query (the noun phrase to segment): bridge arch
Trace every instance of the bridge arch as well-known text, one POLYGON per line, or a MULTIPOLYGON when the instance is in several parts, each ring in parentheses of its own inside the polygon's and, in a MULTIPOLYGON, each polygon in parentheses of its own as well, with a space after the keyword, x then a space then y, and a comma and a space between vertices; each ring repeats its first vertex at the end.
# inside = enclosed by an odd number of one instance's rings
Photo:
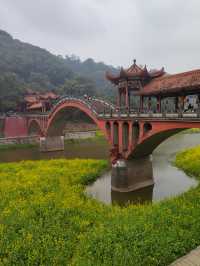
POLYGON ((32 118, 34 119, 30 119, 28 122, 28 135, 33 135, 37 136, 35 135, 41 136, 43 135, 43 131, 42 130, 40 121, 36 120, 38 119, 32 118))
POLYGON ((106 129, 105 123, 102 121, 98 120, 96 111, 91 108, 91 106, 87 105, 88 104, 81 100, 72 100, 66 99, 57 104, 53 109, 50 114, 49 117, 46 130, 46 134, 44 135, 49 135, 49 133, 50 129, 54 122, 57 115, 61 112, 65 110, 68 110, 73 109, 78 110, 82 112, 90 118, 104 134, 109 139, 108 132, 106 129))
MULTIPOLYGON (((158 122, 159 121, 155 122, 151 122, 151 128, 152 129, 147 132, 149 134, 143 134, 143 135, 139 137, 138 142, 130 152, 127 157, 128 158, 139 158, 144 157, 149 155, 164 141, 168 138, 178 133, 187 129, 194 128, 200 128, 200 123, 196 122, 182 122, 178 123, 174 121, 158 122)), ((142 123, 143 128, 145 124, 142 123)))

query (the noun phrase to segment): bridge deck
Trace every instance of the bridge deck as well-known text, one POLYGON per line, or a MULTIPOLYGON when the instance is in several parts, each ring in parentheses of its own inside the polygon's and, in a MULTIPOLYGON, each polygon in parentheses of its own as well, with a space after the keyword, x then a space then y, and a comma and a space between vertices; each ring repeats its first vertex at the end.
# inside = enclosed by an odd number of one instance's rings
POLYGON ((109 118, 118 119, 125 118, 123 119, 131 118, 141 120, 141 119, 164 120, 198 120, 199 122, 200 118, 200 114, 198 113, 184 113, 180 114, 176 113, 164 113, 166 114, 160 113, 123 113, 117 114, 119 113, 115 113, 109 114, 111 113, 106 113, 104 114, 98 114, 98 118, 101 119, 111 119, 109 118))
MULTIPOLYGON (((100 113, 96 115, 101 119, 104 118, 137 118, 148 118, 157 119, 155 118, 162 119, 181 119, 186 118, 191 119, 196 118, 200 119, 200 114, 198 113, 184 113, 180 114, 176 113, 164 113, 166 114, 160 113, 111 113, 113 114, 109 113, 102 114, 104 113, 100 113)), ((51 113, 49 112, 47 113, 32 113, 18 114, 21 116, 31 117, 42 116, 44 117, 49 115, 51 113)))

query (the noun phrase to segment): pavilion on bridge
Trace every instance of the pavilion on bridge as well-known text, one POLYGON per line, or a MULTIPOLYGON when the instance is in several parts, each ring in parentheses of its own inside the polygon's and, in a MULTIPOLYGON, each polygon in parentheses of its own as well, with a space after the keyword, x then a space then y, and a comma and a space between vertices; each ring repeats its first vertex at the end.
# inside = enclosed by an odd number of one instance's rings
POLYGON ((135 59, 133 64, 130 68, 126 69, 121 68, 119 75, 113 75, 107 72, 105 77, 114 84, 118 88, 117 107, 118 110, 124 110, 129 111, 133 110, 139 112, 170 112, 168 111, 177 112, 182 112, 188 110, 193 110, 199 109, 200 101, 200 70, 195 70, 177 74, 170 75, 165 72, 163 68, 159 70, 148 70, 146 66, 142 67, 137 65, 135 59))

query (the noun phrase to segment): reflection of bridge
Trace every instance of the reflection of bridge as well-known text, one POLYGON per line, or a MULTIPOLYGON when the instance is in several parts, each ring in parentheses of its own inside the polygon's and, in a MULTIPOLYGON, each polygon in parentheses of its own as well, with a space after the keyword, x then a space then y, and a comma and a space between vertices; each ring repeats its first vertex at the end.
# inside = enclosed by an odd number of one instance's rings
POLYGON ((50 135, 51 128, 58 114, 64 110, 73 109, 78 109, 89 116, 105 135, 111 146, 111 156, 113 164, 120 159, 126 160, 131 158, 136 160, 140 160, 145 157, 151 154, 154 149, 164 140, 170 136, 182 130, 189 128, 200 128, 200 71, 193 71, 175 75, 165 75, 164 70, 148 72, 146 68, 139 68, 134 60, 134 64, 127 70, 122 69, 119 75, 115 77, 107 73, 107 78, 116 85, 118 86, 118 99, 116 107, 102 100, 94 99, 79 99, 67 97, 60 100, 49 113, 31 114, 24 114, 20 116, 6 118, 5 129, 5 135, 28 135, 32 126, 37 128, 40 135, 45 136, 50 135), (195 95, 195 106, 190 104, 189 112, 185 112, 186 98, 189 95, 195 95), (131 107, 134 103, 134 109, 131 107))

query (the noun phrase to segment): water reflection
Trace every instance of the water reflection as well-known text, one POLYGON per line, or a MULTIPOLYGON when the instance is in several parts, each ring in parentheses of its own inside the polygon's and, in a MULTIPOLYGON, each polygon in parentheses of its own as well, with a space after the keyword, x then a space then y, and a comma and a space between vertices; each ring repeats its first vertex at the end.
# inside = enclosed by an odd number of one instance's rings
MULTIPOLYGON (((87 187, 87 193, 91 196, 105 203, 109 204, 115 202, 121 205, 125 205, 129 202, 132 203, 136 203, 153 202, 174 196, 188 190, 189 188, 197 185, 197 181, 193 178, 189 177, 182 171, 173 166, 172 162, 174 159, 177 152, 183 149, 194 146, 199 144, 200 134, 179 134, 168 139, 155 150, 152 157, 154 183, 154 186, 151 186, 131 192, 127 193, 113 192, 111 189, 111 173, 109 172, 104 174, 104 175, 91 185, 87 187)), ((145 166, 143 171, 141 167, 141 172, 138 173, 138 177, 145 176, 146 167, 145 166)))
POLYGON ((133 159, 125 161, 123 160, 119 160, 113 167, 112 165, 111 178, 111 189, 120 192, 129 192, 137 190, 154 184, 153 177, 152 156, 147 156, 139 159, 133 159))
POLYGON ((144 188, 135 190, 136 191, 128 192, 120 192, 112 190, 111 185, 111 170, 103 175, 95 182, 87 187, 86 191, 88 195, 97 199, 105 203, 109 203, 121 205, 125 205, 131 203, 139 203, 141 204, 147 202, 152 202, 153 198, 153 191, 154 185, 150 185, 144 188))

